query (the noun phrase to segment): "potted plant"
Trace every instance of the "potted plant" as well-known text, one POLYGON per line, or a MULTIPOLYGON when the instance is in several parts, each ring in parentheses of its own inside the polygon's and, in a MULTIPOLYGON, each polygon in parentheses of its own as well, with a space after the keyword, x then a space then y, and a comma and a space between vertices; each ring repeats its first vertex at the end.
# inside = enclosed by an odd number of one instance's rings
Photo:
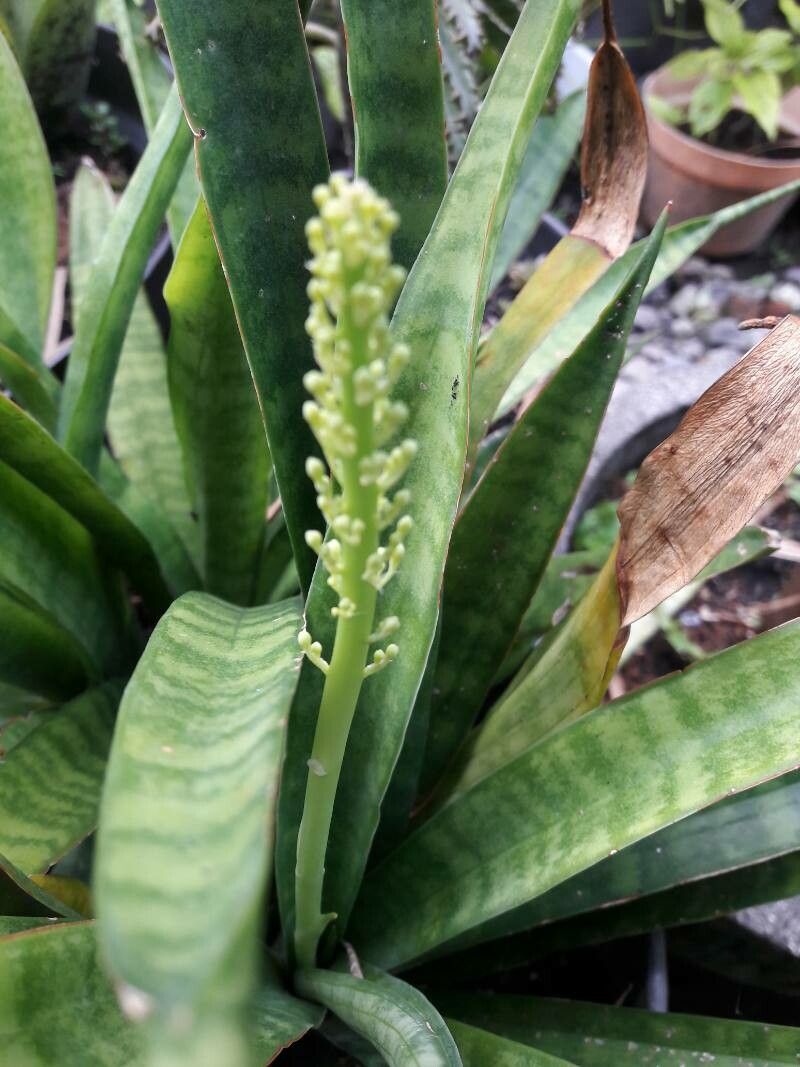
MULTIPOLYGON (((673 200, 673 217, 678 220, 713 211, 751 195, 769 190, 800 176, 800 9, 797 0, 779 0, 787 27, 748 31, 737 5, 727 0, 703 0, 707 32, 714 42, 713 47, 686 51, 645 79, 644 94, 650 141, 649 175, 643 203, 643 218, 652 221, 666 200, 673 200)), ((707 253, 730 257, 753 250, 765 239, 795 200, 787 196, 741 222, 724 227, 704 248, 707 253)))

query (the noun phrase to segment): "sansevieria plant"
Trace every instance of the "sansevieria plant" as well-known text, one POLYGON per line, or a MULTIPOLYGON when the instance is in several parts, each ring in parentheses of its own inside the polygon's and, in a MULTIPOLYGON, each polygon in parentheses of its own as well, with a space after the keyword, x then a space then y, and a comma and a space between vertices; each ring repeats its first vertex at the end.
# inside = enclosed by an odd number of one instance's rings
POLYGON ((481 333, 487 298, 544 206, 531 190, 554 187, 567 160, 558 145, 581 125, 583 100, 538 119, 578 13, 579 0, 527 0, 453 174, 449 176, 434 0, 342 0, 356 136, 355 175, 330 174, 304 32, 308 4, 289 0, 158 0, 176 82, 173 88, 134 0, 110 4, 151 140, 119 203, 91 165, 78 170, 70 200, 71 353, 63 383, 42 360, 55 261, 55 210, 50 165, 21 72, 0 37, 0 350, 0 748, 0 1062, 11 1067, 253 1067, 279 1061, 387 1063, 401 1067, 711 1062, 796 1063, 799 1029, 493 994, 498 974, 562 950, 712 916, 800 892, 797 723, 800 626, 793 622, 609 704, 603 700, 632 624, 693 579, 772 551, 773 536, 746 523, 798 462, 800 450, 800 321, 790 315, 704 395, 646 462, 620 510, 621 534, 607 559, 594 562, 577 598, 555 546, 584 475, 640 300, 733 216, 745 214, 766 197, 669 229, 666 211, 650 236, 632 245, 646 162, 644 116, 606 7, 606 38, 594 60, 583 131, 581 215, 489 332, 481 333), (148 253, 166 218, 175 256, 164 291, 171 322, 166 344, 140 288, 148 253))

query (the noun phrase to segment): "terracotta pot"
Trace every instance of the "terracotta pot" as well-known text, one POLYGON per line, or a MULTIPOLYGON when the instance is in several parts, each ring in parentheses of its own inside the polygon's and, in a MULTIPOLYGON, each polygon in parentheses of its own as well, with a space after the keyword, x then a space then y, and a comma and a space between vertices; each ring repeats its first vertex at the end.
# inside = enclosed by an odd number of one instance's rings
MULTIPOLYGON (((800 178, 800 158, 774 160, 713 148, 673 128, 655 116, 647 105, 648 96, 656 95, 679 106, 685 104, 691 95, 694 83, 677 81, 663 68, 644 79, 643 90, 650 142, 648 177, 642 205, 642 216, 652 226, 667 201, 673 201, 672 222, 678 222, 711 212, 800 178)), ((791 194, 721 229, 702 250, 708 255, 730 257, 753 251, 767 238, 797 198, 798 194, 791 194)), ((795 137, 800 129, 800 94, 794 89, 783 101, 780 127, 795 137)))

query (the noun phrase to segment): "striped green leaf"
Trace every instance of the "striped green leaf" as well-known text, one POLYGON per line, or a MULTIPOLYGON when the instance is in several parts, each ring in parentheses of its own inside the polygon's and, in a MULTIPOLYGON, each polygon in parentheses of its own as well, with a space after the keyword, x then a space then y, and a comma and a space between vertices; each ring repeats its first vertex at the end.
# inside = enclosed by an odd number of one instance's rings
POLYGON ((256 571, 264 546, 271 462, 258 403, 205 206, 201 198, 186 229, 164 291, 171 317, 168 362, 170 396, 200 529, 202 574, 206 591, 243 606, 257 602, 256 571))
POLYGON ((602 419, 626 350, 627 339, 667 223, 664 215, 636 264, 588 336, 540 394, 526 408, 488 466, 457 519, 447 559, 442 597, 443 631, 434 683, 436 698, 430 718, 422 780, 423 790, 435 783, 463 741, 483 703, 544 572, 585 473, 602 419))
POLYGON ((224 1063, 230 1067, 248 1062, 244 1013, 256 983, 258 935, 270 853, 270 829, 286 713, 295 686, 300 605, 296 600, 260 609, 241 609, 196 592, 176 602, 157 626, 123 698, 107 773, 98 840, 95 881, 101 950, 115 979, 127 991, 128 1010, 145 1024, 153 1052, 169 1064, 224 1063))
POLYGON ((800 1046, 800 1029, 669 1013, 659 1014, 632 1009, 514 996, 448 996, 440 999, 448 1014, 520 1043, 534 1046, 582 1067, 641 1067, 682 1061, 712 1063, 717 1067, 769 1067, 797 1062, 797 1051, 800 1046))
MULTIPOLYGON (((157 40, 148 30, 149 13, 133 0, 110 0, 110 5, 119 38, 121 51, 130 75, 145 128, 149 136, 153 135, 160 114, 168 97, 172 80, 157 40)), ((167 211, 167 219, 174 249, 178 246, 180 239, 194 209, 199 189, 193 158, 188 158, 167 211)))
POLYGON ((177 94, 174 90, 169 97, 153 136, 124 194, 108 228, 101 251, 94 263, 69 362, 59 415, 59 435, 66 449, 93 474, 98 470, 107 414, 119 358, 147 259, 191 146, 192 137, 181 110, 177 94))
MULTIPOLYGON (((143 508, 134 505, 133 501, 121 499, 118 507, 83 468, 61 448, 49 433, 6 397, 0 395, 0 459, 59 505, 90 532, 103 556, 124 571, 155 608, 165 609, 172 598, 166 579, 167 573, 177 593, 197 582, 196 573, 175 535, 164 527, 162 540, 156 543, 155 532, 163 527, 156 520, 142 522, 143 508), (163 569, 148 538, 152 537, 161 557, 174 565, 163 569)), ((126 492, 125 478, 111 464, 109 470, 122 495, 126 492)))
POLYGON ((439 1014, 419 991, 403 982, 374 968, 367 967, 363 975, 355 976, 344 971, 314 970, 299 972, 294 982, 303 995, 320 1002, 372 1044, 390 1067, 460 1067, 461 1061, 455 1044, 439 1014))
POLYGON ((392 0, 343 0, 342 13, 346 35, 348 77, 356 135, 355 175, 366 178, 380 194, 388 199, 400 216, 401 225, 393 241, 394 258, 408 268, 413 264, 429 232, 447 185, 448 172, 442 80, 439 57, 435 0, 411 0, 399 6, 392 0))
POLYGON ((586 95, 582 90, 566 98, 552 114, 544 114, 539 117, 532 133, 508 210, 493 266, 490 288, 494 290, 501 282, 514 262, 535 234, 544 213, 550 206, 557 193, 565 174, 577 151, 581 136, 586 108, 586 95))
POLYGON ((796 695, 795 657, 800 645, 800 622, 773 631, 595 711, 549 737, 436 813, 367 876, 351 934, 358 951, 377 965, 394 967, 436 950, 459 935, 538 896, 617 851, 712 803, 725 793, 745 789, 792 768, 796 762, 791 725, 796 695))
MULTIPOLYGON (((383 594, 383 611, 402 620, 399 660, 364 686, 349 740, 336 802, 326 876, 325 910, 335 911, 344 927, 362 877, 365 860, 378 823, 380 807, 400 751, 434 636, 445 554, 461 490, 466 444, 468 378, 482 318, 492 259, 506 207, 532 127, 545 98, 576 16, 575 0, 529 1, 502 59, 429 236, 403 290, 393 318, 394 336, 409 344, 413 358, 396 391, 408 406, 410 415, 405 431, 419 443, 419 453, 403 483, 412 493, 412 511, 417 532, 408 539, 404 566, 383 594)), ((281 795, 278 849, 278 883, 286 935, 291 931, 296 841, 319 696, 319 681, 305 671, 291 717, 281 795)), ((324 578, 320 573, 306 605, 310 628, 323 643, 332 627, 324 578)))
POLYGON ((117 576, 103 564, 87 531, 64 509, 5 463, 0 462, 0 586, 24 604, 39 608, 75 638, 84 651, 86 664, 96 676, 122 673, 129 665, 135 646, 128 613, 117 576))
MULTIPOLYGON (((562 360, 571 353, 590 328, 637 254, 638 245, 634 245, 614 263, 561 321, 532 348, 525 364, 507 388, 496 415, 504 414, 522 400, 529 390, 555 370, 562 360)), ((653 271, 649 287, 650 292, 669 277, 705 244, 719 229, 800 188, 800 180, 726 207, 712 214, 683 222, 667 230, 660 254, 653 271)))
POLYGON ((0 937, 2 937, 52 925, 55 920, 42 917, 0 916, 0 937))
MULTIPOLYGON (((115 1067, 151 1067, 156 1062, 174 1067, 175 1060, 155 1060, 149 1057, 139 1029, 126 1020, 116 1001, 109 979, 99 965, 94 923, 65 923, 25 930, 18 919, 14 936, 0 936, 0 1033, 4 1056, 16 1067, 115 1067)), ((259 989, 250 1010, 249 1040, 253 1063, 267 1064, 321 1021, 322 1009, 289 995, 270 977, 259 989)), ((213 1049, 205 1048, 192 1067, 228 1067, 230 1061, 215 1059, 213 1049)))
POLYGON ((308 312, 305 225, 313 210, 311 188, 328 177, 327 157, 303 31, 296 0, 273 0, 268 4, 243 4, 235 0, 159 0, 158 6, 189 122, 195 131, 203 131, 196 145, 198 170, 262 410, 280 494, 303 588, 310 584, 314 558, 304 539, 305 530, 320 526, 313 487, 303 473, 306 458, 315 452, 312 435, 300 414, 305 395, 301 376, 313 366, 310 343, 303 325, 308 312))
POLYGON ((121 687, 116 684, 108 684, 88 691, 45 718, 24 740, 10 751, 0 766, 0 854, 26 875, 41 874, 93 831, 96 825, 103 779, 121 687))
POLYGON ((46 147, 25 83, 6 37, 0 32, 0 126, 5 132, 3 151, 0 155, 0 201, 3 207, 0 223, 0 341, 35 365, 40 361, 50 302, 56 261, 56 206, 52 172, 46 147))
MULTIPOLYGON (((196 525, 190 517, 191 506, 184 478, 182 458, 171 409, 167 381, 167 361, 160 330, 144 292, 140 290, 134 301, 116 372, 108 413, 108 434, 114 456, 129 480, 161 509, 187 545, 193 546, 197 539, 196 525)), ((109 183, 103 174, 90 165, 81 164, 73 183, 70 205, 70 281, 76 329, 80 331, 93 265, 102 253, 103 240, 115 214, 114 198, 109 183)))
MULTIPOLYGON (((475 951, 459 954, 458 974, 488 973, 509 968, 547 953, 564 938, 575 944, 584 936, 593 941, 613 936, 636 915, 652 916, 652 925, 667 925, 673 920, 691 921, 718 913, 738 879, 727 890, 718 876, 740 870, 752 876, 753 902, 745 896, 736 897, 738 907, 762 902, 767 885, 758 885, 760 875, 752 868, 794 851, 799 870, 797 827, 800 813, 800 773, 793 772, 758 787, 739 793, 660 831, 606 859, 518 909, 471 930, 451 947, 480 945, 475 951), (566 935, 564 920, 583 915, 585 920, 572 923, 566 935), (700 904, 698 884, 709 881, 700 904), (672 891, 686 885, 686 894, 672 891)), ((794 868, 793 864, 779 866, 780 873, 794 868)))
POLYGON ((485 1067, 490 1064, 494 1067, 563 1067, 571 1062, 561 1058, 557 1058, 534 1048, 463 1023, 448 1020, 448 1025, 455 1039, 465 1067, 485 1067))

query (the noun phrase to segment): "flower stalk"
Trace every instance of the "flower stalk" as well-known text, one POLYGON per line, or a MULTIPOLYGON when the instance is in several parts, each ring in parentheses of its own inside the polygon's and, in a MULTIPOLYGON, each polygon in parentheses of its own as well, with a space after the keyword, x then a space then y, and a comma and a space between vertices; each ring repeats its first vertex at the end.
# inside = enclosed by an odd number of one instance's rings
POLYGON ((318 368, 305 376, 304 383, 312 398, 304 404, 303 415, 319 441, 325 461, 312 456, 305 467, 317 491, 317 503, 329 526, 326 538, 316 529, 306 533, 307 543, 319 556, 339 601, 331 610, 338 623, 329 662, 321 646, 304 627, 297 639, 303 654, 326 675, 311 757, 297 847, 295 951, 299 967, 313 967, 320 937, 334 916, 321 914, 324 867, 334 803, 349 733, 363 681, 391 663, 400 650, 394 641, 369 653, 374 643, 382 644, 399 629, 399 620, 391 615, 375 624, 378 595, 399 568, 412 521, 405 511, 411 497, 406 490, 396 489, 416 451, 416 443, 407 439, 387 451, 385 447, 408 416, 404 404, 390 400, 390 391, 409 359, 407 347, 391 341, 387 317, 406 274, 391 262, 390 239, 399 222, 395 212, 365 183, 336 176, 313 192, 319 215, 308 222, 307 234, 311 251, 309 294, 311 309, 307 324, 318 368))

